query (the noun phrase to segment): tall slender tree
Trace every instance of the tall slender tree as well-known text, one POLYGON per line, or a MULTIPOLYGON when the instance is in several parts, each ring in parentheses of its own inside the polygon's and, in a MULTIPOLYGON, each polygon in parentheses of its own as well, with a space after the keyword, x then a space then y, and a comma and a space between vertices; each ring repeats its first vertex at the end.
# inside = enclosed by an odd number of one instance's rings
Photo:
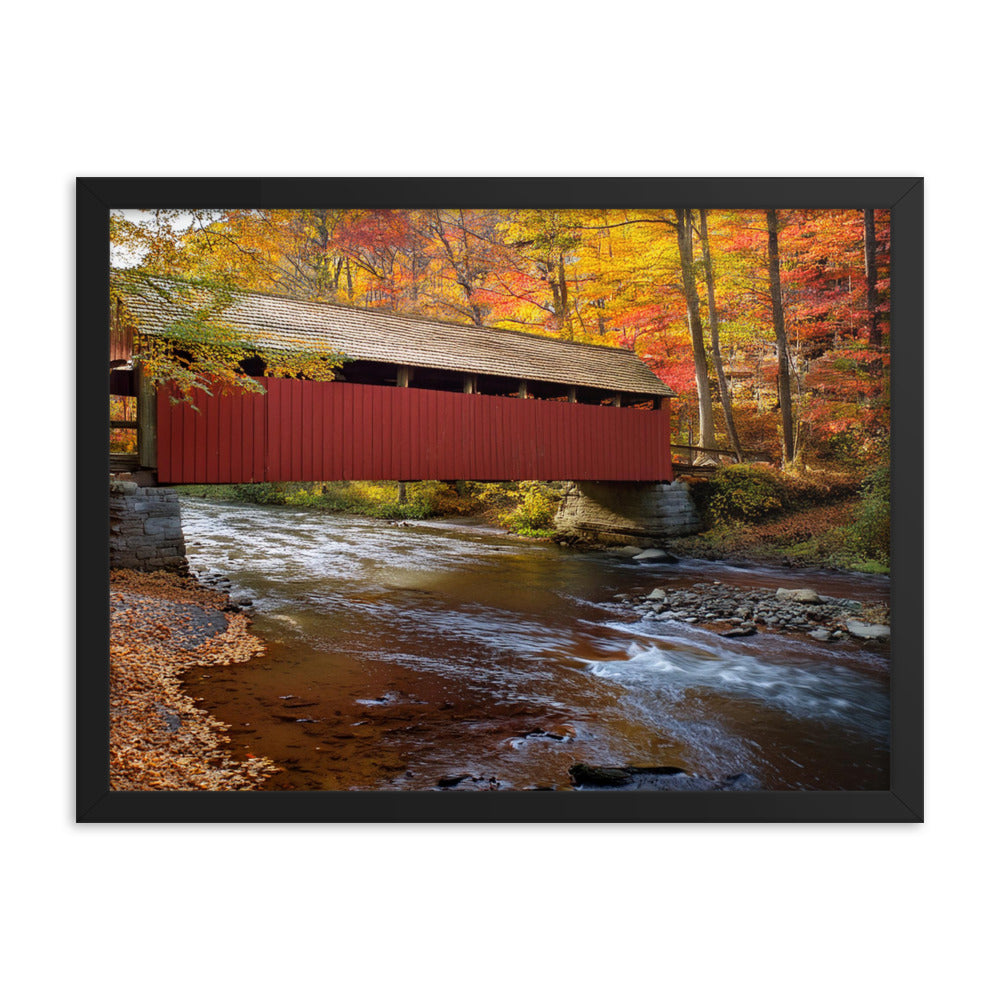
POLYGON ((720 399, 724 413, 730 445, 736 453, 737 461, 742 462, 742 452, 733 414, 730 392, 723 365, 719 339, 718 317, 716 308, 714 275, 710 250, 707 214, 706 209, 700 209, 701 237, 702 254, 705 270, 709 322, 713 361, 716 371, 720 399))
POLYGON ((777 210, 767 209, 768 241, 768 263, 771 304, 778 358, 778 394, 781 419, 783 468, 794 465, 796 459, 794 426, 790 385, 790 368, 781 291, 777 210))
POLYGON ((677 237, 680 256, 682 283, 687 309, 688 326, 691 339, 699 406, 699 447, 709 449, 716 448, 714 432, 711 391, 704 342, 704 335, 700 312, 700 302, 694 270, 693 253, 693 214, 690 208, 676 208, 675 212, 677 237))
POLYGON ((881 333, 878 323, 877 292, 878 271, 877 266, 874 209, 866 207, 863 211, 864 223, 864 244, 866 288, 867 292, 866 299, 869 327, 869 342, 871 346, 876 348, 881 347, 881 333))

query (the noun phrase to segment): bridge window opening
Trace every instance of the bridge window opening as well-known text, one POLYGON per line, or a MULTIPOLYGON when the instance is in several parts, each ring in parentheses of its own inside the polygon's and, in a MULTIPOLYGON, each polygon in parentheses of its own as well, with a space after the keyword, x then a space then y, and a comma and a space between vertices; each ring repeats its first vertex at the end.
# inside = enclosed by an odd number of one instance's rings
POLYGON ((130 368, 119 368, 110 371, 110 394, 113 396, 136 396, 135 382, 136 374, 134 370, 130 368))
POLYGON ((137 437, 138 417, 137 399, 134 394, 120 395, 113 393, 110 397, 110 450, 112 454, 136 454, 138 449, 137 437))
POLYGON ((623 394, 622 399, 622 407, 642 410, 654 410, 660 408, 660 399, 653 397, 631 394, 623 394))
POLYGON ((341 370, 342 380, 353 383, 397 386, 398 365, 386 363, 367 361, 345 362, 341 370))
POLYGON ((562 384, 532 381, 527 381, 526 386, 526 398, 565 402, 569 402, 569 387, 562 384))
POLYGON ((411 376, 409 380, 409 387, 416 388, 460 393, 465 391, 465 381, 467 377, 465 373, 435 368, 411 368, 411 376))
POLYGON ((245 375, 256 378, 265 376, 266 370, 266 363, 262 358, 256 355, 253 355, 244 359, 240 362, 238 367, 245 375))
POLYGON ((583 386, 578 386, 576 392, 577 402, 589 405, 612 405, 612 395, 606 390, 583 386))
POLYGON ((477 384, 478 392, 483 395, 511 398, 518 398, 520 383, 518 379, 501 376, 479 374, 477 378, 477 384))

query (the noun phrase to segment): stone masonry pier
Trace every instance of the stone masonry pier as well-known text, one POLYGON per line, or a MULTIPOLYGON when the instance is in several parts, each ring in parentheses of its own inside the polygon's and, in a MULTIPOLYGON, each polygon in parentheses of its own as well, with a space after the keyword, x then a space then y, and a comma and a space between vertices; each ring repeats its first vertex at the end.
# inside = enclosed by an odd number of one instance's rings
POLYGON ((166 570, 187 574, 188 569, 177 492, 171 488, 142 486, 127 480, 112 480, 110 486, 110 565, 112 569, 133 569, 143 571, 166 570))
POLYGON ((627 544, 655 545, 674 537, 697 533, 700 529, 700 523, 686 483, 678 482, 667 484, 572 482, 563 487, 561 503, 553 520, 558 536, 606 544, 627 544))

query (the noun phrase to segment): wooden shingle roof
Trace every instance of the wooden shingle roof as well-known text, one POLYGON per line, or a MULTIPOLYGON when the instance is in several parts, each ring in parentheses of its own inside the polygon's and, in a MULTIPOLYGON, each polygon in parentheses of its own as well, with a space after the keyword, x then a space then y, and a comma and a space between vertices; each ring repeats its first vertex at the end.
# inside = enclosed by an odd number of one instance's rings
MULTIPOLYGON (((549 337, 410 316, 392 312, 305 301, 272 294, 241 292, 214 318, 247 339, 267 348, 344 354, 351 359, 514 378, 656 396, 676 395, 630 350, 558 340, 549 337)), ((144 277, 140 280, 112 279, 116 291, 144 336, 163 336, 173 323, 189 318, 199 302, 208 302, 209 291, 169 279, 144 277)))

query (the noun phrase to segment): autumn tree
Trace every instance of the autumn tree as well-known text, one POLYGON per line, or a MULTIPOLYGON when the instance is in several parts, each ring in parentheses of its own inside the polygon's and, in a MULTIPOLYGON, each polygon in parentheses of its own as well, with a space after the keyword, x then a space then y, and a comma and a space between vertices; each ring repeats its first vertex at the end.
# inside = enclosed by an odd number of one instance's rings
POLYGON ((699 448, 715 449, 714 423, 711 392, 704 343, 704 335, 700 312, 700 302, 695 275, 693 253, 693 211, 688 208, 678 208, 674 210, 676 217, 676 233, 680 257, 681 274, 696 375, 699 410, 699 448))
POLYGON ((742 462, 741 447, 733 415, 731 398, 724 370, 720 347, 718 316, 716 307, 714 275, 709 240, 707 213, 705 209, 700 209, 702 255, 705 271, 705 277, 713 361, 715 367, 720 399, 724 414, 730 445, 735 452, 738 462, 742 462))
POLYGON ((778 391, 782 436, 782 462, 785 467, 794 465, 796 457, 796 449, 790 383, 790 371, 781 286, 777 212, 773 209, 767 209, 768 237, 768 260, 770 293, 778 363, 778 391))
POLYGON ((332 381, 345 358, 338 353, 268 348, 227 322, 227 311, 234 301, 235 291, 223 284, 189 280, 179 281, 133 270, 112 272, 111 299, 123 301, 124 313, 118 321, 135 324, 128 305, 143 299, 171 305, 172 322, 156 337, 139 336, 134 346, 132 361, 140 373, 140 381, 147 386, 169 386, 176 401, 193 401, 195 389, 211 394, 229 390, 263 392, 261 386, 248 370, 247 359, 253 357, 263 366, 262 374, 274 377, 305 377, 315 381, 332 381))
MULTIPOLYGON (((112 213, 112 239, 120 266, 153 275, 190 279, 218 289, 275 292, 309 300, 398 310, 482 326, 488 325, 631 349, 679 394, 674 413, 697 424, 697 444, 712 449, 716 413, 739 457, 749 449, 783 455, 785 464, 825 455, 857 462, 888 434, 890 216, 887 209, 788 210, 592 209, 341 209, 325 208, 112 213)), ((158 363, 186 361, 190 368, 211 368, 211 332, 224 357, 238 346, 225 340, 220 311, 199 304, 188 328, 176 330, 174 354, 158 363)))

